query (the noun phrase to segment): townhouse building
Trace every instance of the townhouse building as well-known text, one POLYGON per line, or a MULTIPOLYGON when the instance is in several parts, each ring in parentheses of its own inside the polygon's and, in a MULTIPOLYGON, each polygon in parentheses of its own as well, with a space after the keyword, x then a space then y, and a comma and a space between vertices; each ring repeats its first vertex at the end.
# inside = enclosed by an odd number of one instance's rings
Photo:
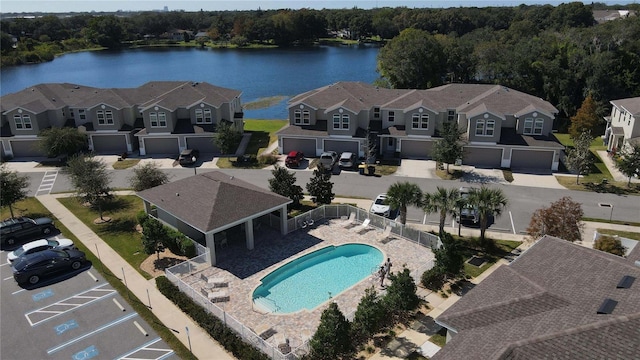
POLYGON ((284 153, 294 150, 301 151, 310 156, 317 156, 324 151, 353 152, 363 157, 367 149, 367 133, 373 134, 378 155, 391 157, 428 159, 432 156, 433 146, 439 139, 439 130, 443 123, 454 123, 465 130, 466 144, 462 163, 482 167, 526 169, 558 170, 560 155, 565 149, 552 134, 553 123, 558 110, 549 102, 528 94, 499 85, 473 84, 450 84, 426 90, 406 89, 385 89, 360 82, 339 82, 297 95, 290 100, 288 106, 289 125, 278 132, 279 152, 284 153))
POLYGON ((628 148, 635 144, 640 144, 640 97, 620 99, 610 101, 612 108, 610 116, 605 117, 607 124, 603 139, 608 151, 612 153, 616 153, 628 148))
POLYGON ((217 125, 224 121, 234 124, 236 130, 243 131, 243 117, 240 91, 215 86, 205 82, 177 81, 153 81, 136 88, 115 88, 105 89, 67 83, 36 85, 0 98, 0 136, 2 156, 19 157, 32 157, 45 155, 38 145, 40 131, 53 127, 74 127, 87 134, 89 150, 103 154, 119 154, 139 151, 140 155, 164 154, 174 155, 186 148, 198 149, 202 153, 219 153, 213 141, 217 125))

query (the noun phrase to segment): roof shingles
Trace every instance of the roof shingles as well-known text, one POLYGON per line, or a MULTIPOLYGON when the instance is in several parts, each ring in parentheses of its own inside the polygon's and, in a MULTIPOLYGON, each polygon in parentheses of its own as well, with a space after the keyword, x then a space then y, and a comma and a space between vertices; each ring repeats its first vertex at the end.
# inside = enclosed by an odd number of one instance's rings
POLYGON ((456 330, 457 334, 432 359, 470 359, 607 358, 601 354, 620 354, 619 358, 640 358, 640 335, 637 330, 640 317, 640 286, 634 283, 629 289, 617 289, 616 285, 623 275, 640 276, 640 269, 627 259, 577 245, 561 239, 545 236, 508 266, 502 266, 437 318, 438 322, 456 330), (597 310, 605 297, 619 301, 611 315, 596 314, 597 310))
POLYGON ((139 192, 138 196, 204 233, 241 221, 259 213, 276 209, 291 202, 289 198, 284 197, 218 171, 213 171, 180 180, 139 192))

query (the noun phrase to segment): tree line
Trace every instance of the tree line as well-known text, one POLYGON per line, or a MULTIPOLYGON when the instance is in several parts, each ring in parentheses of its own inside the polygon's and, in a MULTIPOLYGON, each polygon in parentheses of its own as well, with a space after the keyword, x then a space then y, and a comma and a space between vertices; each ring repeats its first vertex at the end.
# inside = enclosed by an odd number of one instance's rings
MULTIPOLYGON (((482 82, 500 84, 544 98, 557 106, 563 119, 573 115, 589 92, 598 103, 601 115, 605 115, 609 100, 640 95, 640 17, 636 16, 600 24, 594 20, 593 10, 609 8, 600 2, 589 5, 575 2, 558 5, 522 5, 514 7, 458 8, 436 9, 426 8, 326 9, 227 11, 117 13, 113 14, 79 14, 67 17, 49 15, 32 19, 16 18, 2 20, 0 36, 3 66, 52 60, 59 53, 97 47, 115 48, 152 42, 175 29, 206 32, 208 40, 199 39, 200 45, 246 46, 256 44, 275 46, 310 45, 328 37, 340 35, 353 40, 377 39, 386 44, 379 53, 378 70, 381 76, 378 85, 397 88, 427 88, 451 82, 470 83, 482 82)), ((630 4, 625 7, 640 12, 640 4, 630 4)))

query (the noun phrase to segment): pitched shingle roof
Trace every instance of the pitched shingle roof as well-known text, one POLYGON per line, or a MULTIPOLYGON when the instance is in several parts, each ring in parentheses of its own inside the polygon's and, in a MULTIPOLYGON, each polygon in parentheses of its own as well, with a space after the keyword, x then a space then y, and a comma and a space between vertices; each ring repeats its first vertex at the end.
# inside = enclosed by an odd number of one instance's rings
POLYGON ((437 321, 456 331, 456 335, 432 359, 521 359, 551 358, 570 359, 611 358, 640 358, 640 335, 638 326, 640 319, 640 282, 636 280, 628 290, 615 288, 625 274, 640 279, 640 268, 627 259, 577 245, 561 239, 545 236, 508 266, 502 266, 438 317, 437 321), (598 308, 607 297, 618 302, 611 314, 597 314, 598 308))
POLYGON ((631 114, 635 116, 640 115, 640 97, 636 97, 634 98, 629 98, 614 100, 610 102, 616 106, 616 107, 624 109, 631 114))
POLYGON ((139 192, 138 196, 195 228, 205 233, 249 218, 257 214, 278 209, 284 205, 291 203, 290 199, 279 195, 219 171, 213 171, 183 179, 139 192))
POLYGON ((522 114, 537 110, 549 115, 557 114, 558 110, 547 101, 525 93, 499 85, 475 84, 450 84, 425 90, 405 89, 386 89, 360 82, 339 82, 334 84, 312 90, 294 97, 289 102, 289 107, 301 104, 305 104, 316 109, 329 109, 339 105, 357 113, 364 110, 369 110, 376 106, 407 111, 420 106, 439 112, 445 112, 450 109, 454 109, 459 113, 472 113, 476 109, 480 108, 500 116, 522 114))
POLYGON ((39 113, 46 110, 55 110, 66 106, 82 108, 91 108, 103 104, 107 104, 116 108, 124 108, 137 105, 143 108, 157 105, 173 111, 179 107, 188 108, 202 102, 218 108, 223 104, 231 101, 241 95, 241 91, 215 86, 205 82, 177 81, 153 81, 136 88, 120 88, 104 89, 66 83, 58 84, 39 84, 14 93, 2 96, 0 104, 0 109, 3 113, 18 107, 24 108, 35 113, 39 113))

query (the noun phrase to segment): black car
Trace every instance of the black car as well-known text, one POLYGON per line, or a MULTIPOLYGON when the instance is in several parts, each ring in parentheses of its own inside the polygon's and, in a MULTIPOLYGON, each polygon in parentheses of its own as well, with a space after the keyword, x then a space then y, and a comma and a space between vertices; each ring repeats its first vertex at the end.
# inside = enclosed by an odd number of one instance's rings
POLYGON ((179 164, 183 166, 190 165, 194 164, 196 162, 199 155, 199 151, 195 149, 185 149, 180 153, 178 161, 179 161, 179 164))
POLYGON ((2 245, 12 246, 33 239, 42 235, 50 235, 55 229, 53 220, 45 217, 41 218, 33 219, 25 217, 19 217, 17 218, 13 218, 0 222, 0 238, 2 242, 2 245))
POLYGON ((50 249, 20 257, 11 265, 14 278, 18 284, 27 283, 33 285, 38 283, 42 278, 62 273, 80 269, 86 261, 85 253, 76 249, 66 249, 62 250, 54 249, 50 249))

